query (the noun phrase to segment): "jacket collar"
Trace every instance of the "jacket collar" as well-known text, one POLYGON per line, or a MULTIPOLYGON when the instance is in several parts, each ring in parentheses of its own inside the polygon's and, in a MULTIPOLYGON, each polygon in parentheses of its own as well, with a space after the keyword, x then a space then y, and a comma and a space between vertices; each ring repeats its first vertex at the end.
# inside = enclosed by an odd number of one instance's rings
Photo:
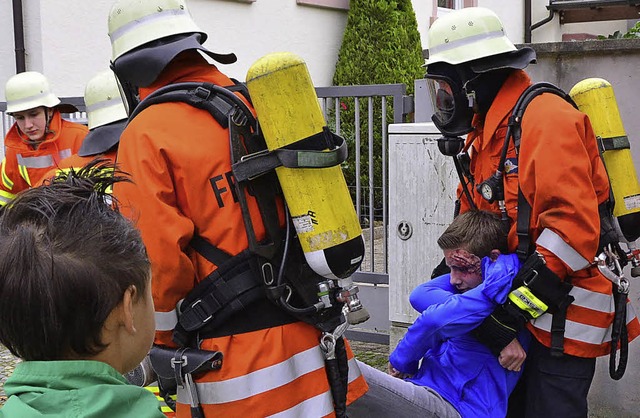
POLYGON ((183 82, 208 82, 224 86, 232 84, 230 80, 218 70, 216 66, 207 62, 197 51, 187 51, 174 58, 163 71, 153 84, 147 87, 141 87, 139 90, 141 100, 160 88, 172 84, 183 82))
MULTIPOLYGON (((509 116, 519 97, 531 83, 530 77, 522 70, 516 70, 508 77, 500 89, 483 121, 478 115, 474 119, 474 126, 478 128, 482 128, 482 135, 476 145, 476 146, 483 150, 488 144, 503 120, 509 116)), ((477 133, 474 132, 469 136, 476 137, 477 133)))

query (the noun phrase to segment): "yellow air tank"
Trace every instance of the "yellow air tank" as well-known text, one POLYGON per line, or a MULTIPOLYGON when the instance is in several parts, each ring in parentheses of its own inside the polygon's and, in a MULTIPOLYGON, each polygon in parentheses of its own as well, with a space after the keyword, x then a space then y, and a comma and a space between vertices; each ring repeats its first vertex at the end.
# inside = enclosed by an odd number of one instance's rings
POLYGON ((605 166, 608 174, 615 203, 613 214, 617 219, 622 233, 627 241, 632 243, 640 237, 640 186, 632 159, 629 140, 623 126, 613 88, 609 82, 600 78, 590 78, 579 82, 573 87, 569 93, 581 111, 588 115, 595 133, 599 140, 605 166))
MULTIPOLYGON (((294 225, 308 264, 318 274, 330 279, 343 279, 349 277, 361 264, 365 252, 361 229, 340 164, 321 168, 299 168, 277 167, 276 172, 294 225)), ((288 146, 322 132, 326 124, 316 93, 305 62, 297 55, 285 52, 269 54, 261 58, 250 67, 246 76, 247 86, 269 151, 288 146)))

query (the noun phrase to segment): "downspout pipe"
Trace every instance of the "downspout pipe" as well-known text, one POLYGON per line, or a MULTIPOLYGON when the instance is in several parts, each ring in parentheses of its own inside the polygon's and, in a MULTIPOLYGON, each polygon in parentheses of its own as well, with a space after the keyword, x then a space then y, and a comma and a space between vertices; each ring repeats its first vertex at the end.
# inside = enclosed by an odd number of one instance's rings
POLYGON ((525 0, 524 7, 524 43, 531 43, 532 39, 532 31, 553 20, 555 11, 549 8, 549 16, 542 20, 532 25, 532 0, 525 0))
POLYGON ((532 32, 531 25, 532 19, 531 15, 532 1, 530 0, 525 0, 524 5, 524 43, 527 44, 531 43, 532 36, 532 32))
POLYGON ((15 51, 16 69, 16 73, 26 72, 26 55, 24 37, 23 9, 22 4, 22 0, 13 0, 13 16, 14 38, 15 51))

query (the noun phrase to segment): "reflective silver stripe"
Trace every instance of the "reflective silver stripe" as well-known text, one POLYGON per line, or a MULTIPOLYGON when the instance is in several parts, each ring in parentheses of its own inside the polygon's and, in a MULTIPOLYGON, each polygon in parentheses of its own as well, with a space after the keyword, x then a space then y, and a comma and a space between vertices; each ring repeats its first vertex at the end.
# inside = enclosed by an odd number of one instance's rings
POLYGON ((550 229, 547 228, 543 230, 535 243, 545 248, 557 256, 562 261, 574 271, 578 271, 589 266, 590 262, 583 257, 574 249, 563 240, 560 236, 550 229))
MULTIPOLYGON (((566 338, 590 344, 598 345, 612 341, 611 340, 612 324, 607 328, 602 328, 573 321, 567 320, 564 336, 566 338)), ((536 328, 548 332, 551 330, 552 314, 545 314, 530 322, 536 328)), ((636 319, 636 313, 631 305, 627 302, 627 324, 636 319)))
POLYGON ((17 160, 19 165, 28 168, 46 168, 54 166, 54 161, 51 155, 47 155, 34 157, 24 157, 20 154, 17 154, 17 160))
POLYGON ((155 314, 156 331, 172 331, 178 322, 177 311, 173 310, 169 312, 160 312, 156 311, 155 314))
POLYGON ((62 159, 69 157, 73 154, 72 153, 71 149, 64 149, 59 152, 59 158, 62 159))
POLYGON ((575 299, 573 303, 574 306, 578 306, 604 313, 615 313, 615 307, 612 295, 595 292, 575 286, 571 289, 570 293, 575 299))
MULTIPOLYGON (((206 404, 219 404, 241 400, 281 387, 308 373, 324 368, 324 358, 318 345, 279 363, 253 372, 246 375, 217 382, 204 382, 196 384, 201 403, 206 404)), ((187 392, 178 385, 178 399, 185 404, 189 398, 187 392)))
POLYGON ((332 412, 334 412, 333 404, 333 400, 330 390, 313 398, 308 399, 289 409, 269 416, 269 417, 284 418, 313 417, 319 417, 328 415, 332 412))
POLYGON ((352 382, 361 376, 361 372, 358 365, 357 364, 355 357, 348 361, 348 383, 352 382))
POLYGON ((121 102, 122 104, 122 99, 119 97, 115 97, 108 100, 104 100, 99 102, 94 103, 86 107, 86 111, 89 113, 94 112, 101 109, 107 108, 113 106, 120 105, 121 102))
POLYGON ((11 100, 11 106, 15 106, 37 100, 51 95, 51 92, 46 92, 46 91, 41 93, 30 96, 20 99, 15 100, 11 100))
POLYGON ((154 22, 158 20, 162 20, 169 19, 176 16, 185 15, 189 17, 187 10, 181 9, 168 9, 160 12, 154 13, 134 20, 113 31, 113 32, 109 34, 112 43, 137 27, 154 22))
POLYGON ((479 34, 472 36, 463 38, 438 45, 429 48, 429 54, 430 56, 444 52, 453 49, 475 43, 480 41, 497 38, 501 38, 505 35, 503 30, 502 30, 479 34))
MULTIPOLYGON (((22 154, 17 154, 17 160, 19 165, 28 168, 48 168, 54 166, 54 160, 52 155, 48 155, 29 157, 23 157, 22 154)), ((71 149, 65 149, 58 152, 58 156, 60 160, 71 156, 72 154, 71 149)))

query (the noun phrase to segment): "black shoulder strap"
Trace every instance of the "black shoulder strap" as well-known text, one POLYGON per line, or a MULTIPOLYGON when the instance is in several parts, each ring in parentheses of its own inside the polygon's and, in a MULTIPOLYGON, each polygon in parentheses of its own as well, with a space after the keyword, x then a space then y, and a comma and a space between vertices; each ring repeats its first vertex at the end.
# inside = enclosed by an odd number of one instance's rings
POLYGON ((247 106, 233 91, 237 91, 247 98, 246 88, 240 83, 227 87, 218 86, 211 83, 199 82, 187 82, 168 85, 155 91, 139 103, 129 117, 128 124, 145 109, 155 104, 171 102, 184 102, 194 107, 208 111, 222 127, 229 128, 229 120, 238 125, 255 126, 256 122, 255 118, 247 106))
MULTIPOLYGON (((550 83, 542 82, 533 84, 526 89, 521 95, 515 105, 508 122, 508 126, 501 161, 506 157, 506 152, 511 137, 516 148, 516 152, 519 153, 521 138, 521 129, 522 119, 528 105, 538 96, 545 93, 551 93, 560 96, 574 107, 578 108, 573 99, 568 94, 558 87, 550 83)), ((531 213, 531 206, 522 193, 520 187, 518 187, 518 212, 516 225, 516 229, 518 240, 518 246, 516 252, 523 263, 533 251, 533 247, 529 233, 529 229, 531 213)))

